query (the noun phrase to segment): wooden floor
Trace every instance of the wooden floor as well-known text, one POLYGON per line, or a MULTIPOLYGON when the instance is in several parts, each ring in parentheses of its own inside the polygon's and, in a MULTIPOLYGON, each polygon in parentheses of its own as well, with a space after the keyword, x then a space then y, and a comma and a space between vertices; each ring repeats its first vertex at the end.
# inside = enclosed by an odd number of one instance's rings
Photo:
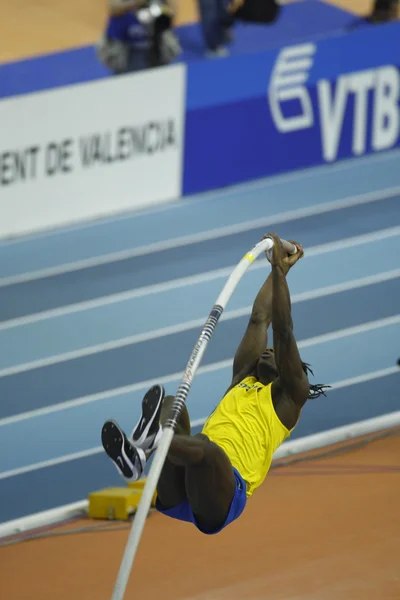
MULTIPOLYGON (((400 600, 399 558, 400 554, 400 515, 398 503, 400 484, 400 436, 395 433, 390 437, 355 447, 350 451, 290 465, 274 470, 249 502, 242 516, 217 536, 204 536, 193 527, 154 513, 147 522, 125 599, 158 600, 259 600, 263 599, 298 600, 400 600)), ((106 529, 92 529, 99 525, 84 520, 57 531, 70 530, 68 535, 54 536, 54 532, 43 532, 44 538, 0 547, 0 579, 4 600, 109 600, 127 539, 127 525, 105 524, 106 529)))
MULTIPOLYGON (((102 30, 105 21, 107 0, 12 0, 0 0, 0 6, 2 17, 0 21, 0 62, 10 61, 28 56, 60 50, 90 44, 96 40, 102 30)), ((366 14, 371 8, 372 0, 330 0, 332 3, 359 14, 366 14)), ((188 23, 197 20, 196 0, 179 0, 180 7, 178 23, 188 23)))

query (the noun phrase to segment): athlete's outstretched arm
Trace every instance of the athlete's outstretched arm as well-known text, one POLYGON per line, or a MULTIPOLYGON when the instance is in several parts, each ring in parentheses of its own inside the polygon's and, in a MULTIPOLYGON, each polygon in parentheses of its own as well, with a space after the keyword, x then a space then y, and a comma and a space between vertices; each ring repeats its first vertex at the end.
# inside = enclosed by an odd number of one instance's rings
POLYGON ((233 375, 232 384, 238 378, 244 378, 254 367, 262 353, 265 349, 267 344, 267 330, 271 322, 272 314, 272 274, 270 274, 259 291, 254 302, 251 315, 244 335, 235 354, 233 366, 233 375))
POLYGON ((299 406, 303 406, 309 396, 309 384, 308 379, 304 371, 302 362, 293 332, 293 326, 290 295, 285 275, 285 271, 279 249, 282 244, 278 236, 273 235, 274 243, 271 260, 272 266, 272 283, 273 287, 272 306, 272 324, 274 340, 275 359, 279 375, 277 381, 273 383, 279 390, 289 397, 299 406))
MULTIPOLYGON (((252 371, 267 345, 267 329, 271 323, 273 310, 272 303, 272 296, 273 280, 272 273, 270 273, 257 295, 253 305, 252 311, 247 328, 234 357, 232 385, 236 383, 252 371)), ((281 254, 282 269, 285 276, 293 265, 299 260, 303 254, 302 251, 289 257, 280 244, 279 250, 281 254)), ((300 249, 300 245, 292 241, 300 249)))

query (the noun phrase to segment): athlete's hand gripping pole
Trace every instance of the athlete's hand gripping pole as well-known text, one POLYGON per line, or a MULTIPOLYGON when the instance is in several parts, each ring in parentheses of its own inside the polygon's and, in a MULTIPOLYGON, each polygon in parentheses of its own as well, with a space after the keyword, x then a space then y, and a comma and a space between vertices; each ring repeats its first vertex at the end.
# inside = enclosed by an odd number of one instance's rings
MULTIPOLYGON (((240 280, 250 265, 261 254, 271 249, 273 245, 271 237, 266 237, 254 246, 250 252, 246 253, 231 274, 211 311, 191 354, 171 408, 170 414, 165 424, 160 442, 157 449, 129 535, 124 554, 112 596, 112 600, 123 600, 134 560, 154 494, 174 433, 180 414, 190 390, 194 376, 204 354, 207 345, 212 336, 221 315, 240 280)), ((290 254, 296 253, 297 249, 293 244, 282 240, 283 247, 290 254)))

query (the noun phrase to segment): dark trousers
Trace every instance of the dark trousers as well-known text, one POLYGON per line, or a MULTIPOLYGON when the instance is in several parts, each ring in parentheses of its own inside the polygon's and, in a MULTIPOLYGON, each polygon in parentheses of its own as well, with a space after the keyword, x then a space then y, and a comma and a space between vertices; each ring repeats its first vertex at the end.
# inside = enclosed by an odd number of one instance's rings
POLYGON ((245 1, 241 8, 235 14, 236 19, 248 22, 257 23, 271 23, 277 18, 280 11, 280 5, 274 0, 245 0, 245 1))
POLYGON ((374 8, 376 9, 385 10, 389 10, 393 6, 397 4, 398 0, 375 0, 374 4, 374 8))
POLYGON ((374 0, 373 9, 371 15, 372 18, 376 18, 377 21, 384 21, 388 20, 395 19, 397 15, 399 0, 374 0))
POLYGON ((206 45, 208 49, 213 51, 223 44, 225 40, 226 29, 232 24, 232 20, 229 16, 226 10, 227 0, 198 0, 199 9, 201 24, 206 45))

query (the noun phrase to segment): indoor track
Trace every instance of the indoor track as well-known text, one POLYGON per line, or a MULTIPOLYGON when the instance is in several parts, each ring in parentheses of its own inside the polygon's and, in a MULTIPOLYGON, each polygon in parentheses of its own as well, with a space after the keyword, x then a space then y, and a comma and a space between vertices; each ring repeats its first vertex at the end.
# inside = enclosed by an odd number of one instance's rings
MULTIPOLYGON (((307 257, 289 274, 295 329, 303 359, 314 367, 315 381, 335 385, 328 398, 308 404, 293 438, 398 410, 400 315, 400 195, 399 152, 389 154, 241 186, 144 213, 13 242, 3 242, 0 247, 1 290, 0 297, 0 483, 1 513, 4 521, 86 498, 90 491, 121 482, 99 446, 102 422, 113 416, 128 430, 138 418, 142 395, 153 381, 165 383, 168 393, 174 393, 205 318, 234 265, 268 230, 303 243, 307 257)), ((241 281, 209 345, 187 403, 195 425, 201 423, 217 403, 230 381, 231 361, 246 324, 254 297, 268 272, 269 264, 261 258, 241 281)))
MULTIPOLYGON (((0 245, 0 522, 87 497, 89 491, 121 482, 99 447, 101 424, 111 415, 128 429, 137 418, 142 395, 151 382, 161 380, 172 394, 205 318, 235 263, 268 230, 304 243, 307 256, 290 275, 295 327, 304 359, 312 363, 318 382, 336 384, 328 396, 308 405, 293 438, 398 410, 400 376, 395 362, 400 354, 400 261, 400 152, 240 186, 144 213, 0 245)), ((396 600, 400 599, 399 430, 368 444, 357 444, 348 452, 274 469, 237 522, 211 540, 189 526, 152 513, 147 523, 125 600, 396 600)), ((45 538, 0 547, 1 596, 11 600, 109 600, 123 553, 129 524, 75 521, 64 527, 39 532, 45 538), (59 536, 65 529, 74 534, 59 536)), ((0 61, 9 60, 94 43, 103 25, 105 4, 94 0, 20 1, 2 6, 0 61)), ((229 380, 232 356, 243 331, 254 296, 269 269, 265 260, 259 259, 240 284, 208 348, 188 401, 195 428, 215 405, 229 380)), ((364 14, 371 9, 371 0, 331 0, 345 9, 364 14)), ((195 0, 181 1, 180 22, 195 21, 195 0)), ((26 86, 36 78, 32 61, 21 62, 22 80, 26 86)), ((7 65, 2 65, 3 83, 7 81, 7 65)))

